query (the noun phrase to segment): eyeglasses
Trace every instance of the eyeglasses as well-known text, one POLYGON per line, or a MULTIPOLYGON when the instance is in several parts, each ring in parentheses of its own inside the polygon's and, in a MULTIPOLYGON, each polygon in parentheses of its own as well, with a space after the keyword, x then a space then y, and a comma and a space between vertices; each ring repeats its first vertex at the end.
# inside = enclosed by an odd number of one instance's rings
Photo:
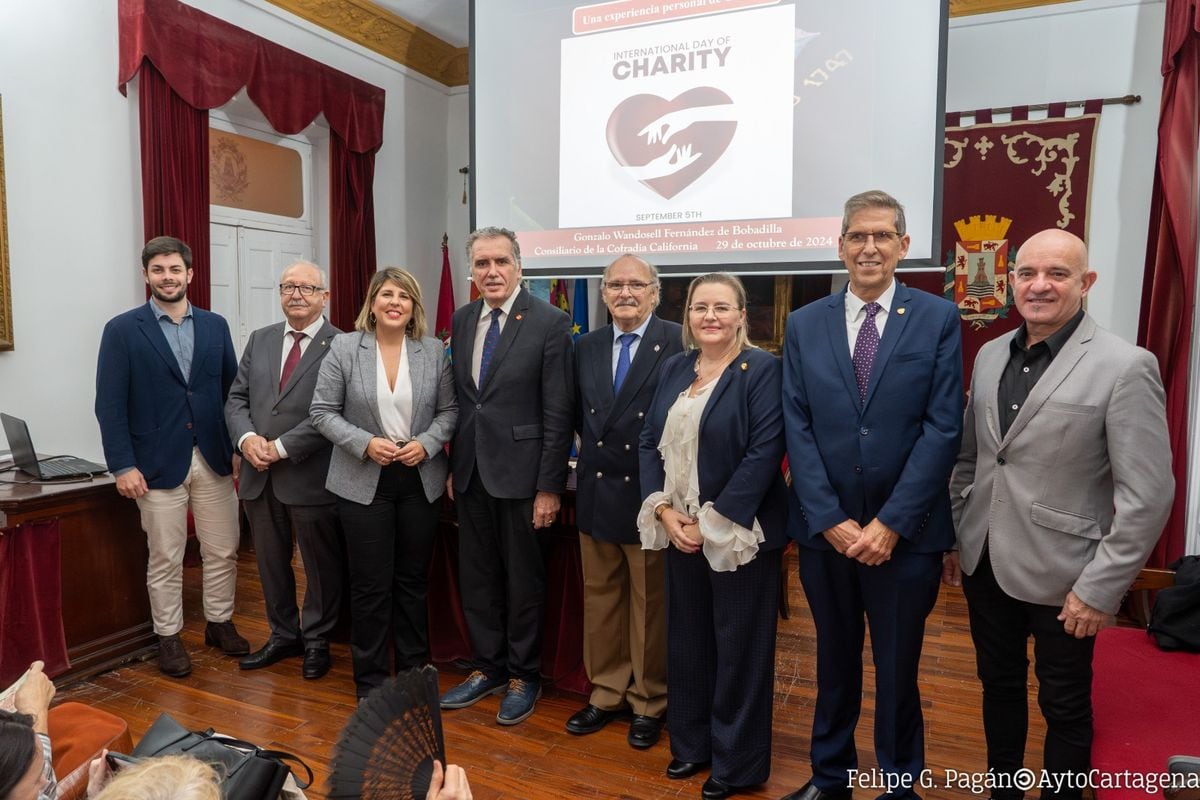
POLYGON ((688 311, 692 314, 699 317, 706 317, 710 311, 717 317, 726 317, 741 311, 737 307, 727 304, 718 304, 710 306, 705 304, 693 304, 688 307, 688 311))
POLYGON ((872 238, 876 246, 889 246, 897 243, 902 236, 896 231, 863 232, 858 231, 849 231, 843 234, 843 241, 853 247, 863 247, 872 238))
POLYGON ((282 296, 289 296, 298 290, 302 296, 312 296, 315 292, 323 290, 323 287, 304 284, 283 283, 279 285, 279 291, 282 296))
POLYGON ((607 291, 618 295, 627 289, 634 295, 640 295, 646 292, 652 285, 647 282, 605 282, 604 287, 607 291))

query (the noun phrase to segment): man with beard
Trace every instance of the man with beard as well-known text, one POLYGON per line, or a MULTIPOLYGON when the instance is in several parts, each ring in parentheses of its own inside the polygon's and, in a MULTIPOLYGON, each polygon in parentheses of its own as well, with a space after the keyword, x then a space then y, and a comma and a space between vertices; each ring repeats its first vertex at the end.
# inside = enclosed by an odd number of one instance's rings
POLYGON ((137 502, 149 549, 147 584, 155 633, 159 640, 159 669, 168 676, 185 677, 192 667, 179 635, 182 626, 182 565, 187 536, 187 511, 192 510, 203 562, 203 593, 206 643, 236 657, 249 653, 248 642, 238 634, 232 621, 239 536, 237 503, 232 476, 238 466, 224 420, 223 407, 238 366, 227 323, 221 316, 189 305, 186 295, 193 274, 191 249, 179 239, 164 236, 151 239, 142 251, 143 277, 151 292, 150 301, 110 320, 103 331, 98 358, 95 408, 107 463, 120 494, 137 502))

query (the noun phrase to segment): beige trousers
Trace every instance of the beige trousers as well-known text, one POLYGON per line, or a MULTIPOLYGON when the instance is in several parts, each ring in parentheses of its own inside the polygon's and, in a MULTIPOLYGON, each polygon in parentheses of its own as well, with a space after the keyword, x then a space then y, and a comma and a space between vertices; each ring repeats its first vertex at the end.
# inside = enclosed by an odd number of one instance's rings
POLYGON ((203 563, 203 602, 205 619, 212 622, 227 622, 233 614, 236 585, 236 571, 239 534, 237 500, 231 476, 219 476, 209 468, 198 449, 193 448, 191 468, 181 485, 171 489, 153 489, 137 500, 142 526, 147 535, 149 554, 147 584, 155 633, 162 636, 177 634, 183 627, 182 589, 182 567, 187 537, 187 511, 190 504, 203 563))
POLYGON ((584 585, 584 664, 593 687, 590 703, 603 710, 616 710, 628 704, 634 714, 655 717, 663 716, 667 700, 666 663, 666 615, 664 585, 664 561, 662 551, 643 551, 639 544, 615 544, 596 540, 582 532, 579 537, 584 585))

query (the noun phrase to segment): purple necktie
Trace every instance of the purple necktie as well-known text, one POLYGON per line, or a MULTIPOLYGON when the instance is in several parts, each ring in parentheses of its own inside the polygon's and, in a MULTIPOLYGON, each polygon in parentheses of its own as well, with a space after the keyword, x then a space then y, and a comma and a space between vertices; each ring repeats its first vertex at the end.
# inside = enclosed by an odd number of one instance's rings
POLYGON ((852 362, 855 370, 855 374, 861 402, 865 402, 870 377, 876 355, 879 347, 880 339, 875 320, 877 313, 882 309, 878 302, 871 302, 865 305, 866 317, 858 331, 852 362))
POLYGON ((485 334, 481 355, 478 386, 482 386, 489 367, 492 356, 497 345, 500 333, 499 324, 499 318, 503 310, 498 308, 490 312, 492 318, 489 326, 485 334))

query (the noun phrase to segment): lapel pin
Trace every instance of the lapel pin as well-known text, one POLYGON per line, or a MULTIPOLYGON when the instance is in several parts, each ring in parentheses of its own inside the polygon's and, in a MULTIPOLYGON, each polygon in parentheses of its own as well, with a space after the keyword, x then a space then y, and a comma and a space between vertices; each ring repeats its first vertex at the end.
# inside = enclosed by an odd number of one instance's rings
POLYGON ((653 349, 656 353, 660 351, 662 347, 658 344, 656 344, 653 349))
POLYGON ((897 309, 897 315, 901 315, 905 314, 906 309, 903 307, 901 307, 897 309))
POLYGON ((519 321, 523 318, 521 314, 517 314, 515 317, 516 320, 519 321))
POLYGON ((743 361, 740 365, 740 369, 743 371, 747 371, 748 369, 748 363, 743 361))

